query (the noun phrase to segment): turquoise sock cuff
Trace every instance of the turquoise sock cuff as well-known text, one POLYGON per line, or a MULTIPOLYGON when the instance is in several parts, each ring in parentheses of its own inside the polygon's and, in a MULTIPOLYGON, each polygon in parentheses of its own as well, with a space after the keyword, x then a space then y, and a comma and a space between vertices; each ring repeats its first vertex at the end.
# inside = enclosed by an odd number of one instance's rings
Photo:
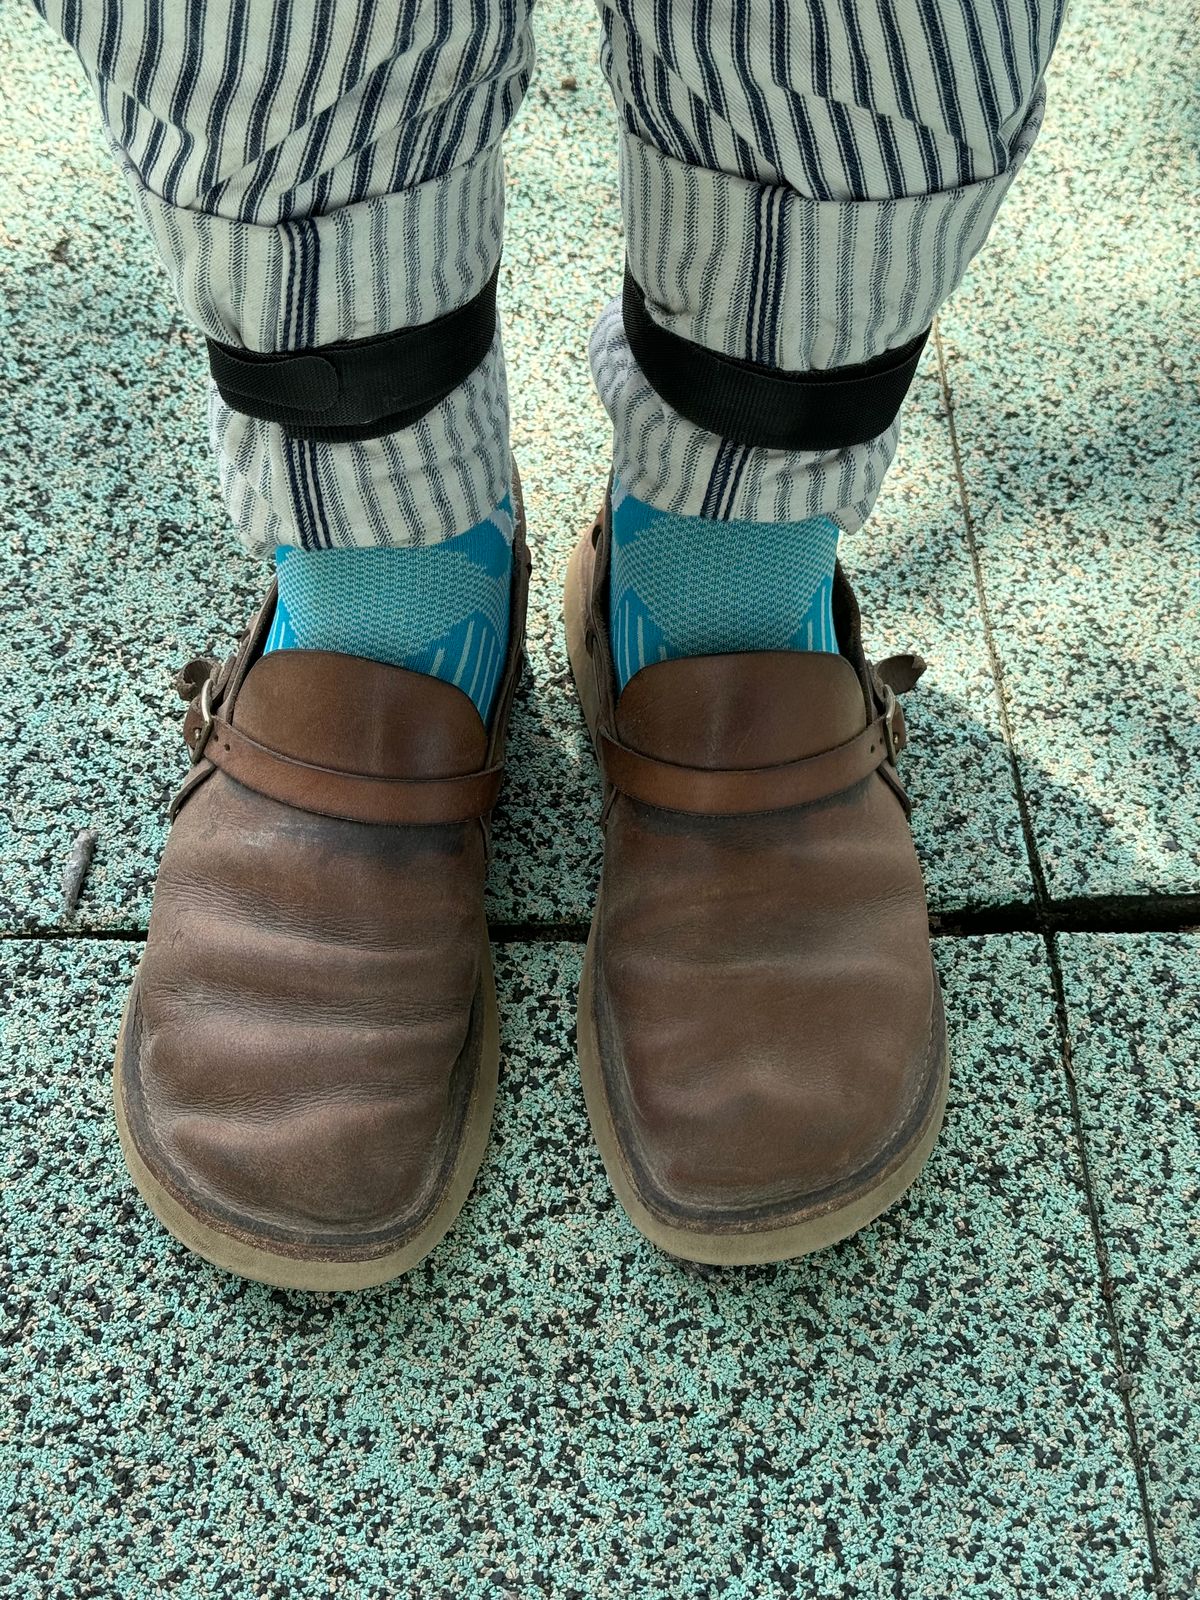
POLYGON ((785 523, 722 521, 663 512, 625 493, 614 483, 610 592, 612 649, 620 688, 644 665, 675 657, 759 650, 838 651, 832 615, 832 586, 840 528, 829 516, 785 523))
POLYGON ((490 517, 458 536, 426 546, 307 549, 277 547, 278 604, 265 649, 324 649, 398 665, 451 682, 469 695, 487 722, 508 650, 513 520, 511 498, 507 495, 490 517))

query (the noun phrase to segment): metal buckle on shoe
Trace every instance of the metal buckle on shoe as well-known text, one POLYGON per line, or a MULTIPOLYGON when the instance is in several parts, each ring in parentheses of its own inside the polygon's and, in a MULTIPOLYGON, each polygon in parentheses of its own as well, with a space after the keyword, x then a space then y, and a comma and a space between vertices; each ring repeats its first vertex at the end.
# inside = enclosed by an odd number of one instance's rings
POLYGON ((210 676, 204 680, 199 693, 199 712, 201 719, 201 724, 197 732, 194 746, 189 749, 190 762, 194 766, 201 759, 212 731, 214 719, 212 704, 212 680, 210 676))
POLYGON ((889 761, 893 766, 897 765, 898 748, 896 742, 894 722, 898 699, 890 685, 884 683, 884 734, 889 761))

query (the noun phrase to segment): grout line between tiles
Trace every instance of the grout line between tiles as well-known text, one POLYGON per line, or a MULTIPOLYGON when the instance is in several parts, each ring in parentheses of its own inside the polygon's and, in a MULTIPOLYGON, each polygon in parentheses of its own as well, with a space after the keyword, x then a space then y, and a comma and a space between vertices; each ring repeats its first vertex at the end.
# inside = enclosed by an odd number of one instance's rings
POLYGON ((1115 1385, 1120 1400, 1136 1478, 1155 1593, 1166 1595, 1167 1583, 1159 1551, 1145 1463, 1114 1299, 1109 1254, 1104 1238, 1073 1065, 1070 1023, 1058 946, 1060 932, 1046 920, 1052 908, 1016 750, 1002 666, 995 637, 956 424, 954 401, 939 320, 935 318, 933 336, 968 552, 971 561, 982 623, 1034 892, 1033 909, 1047 953, 1051 975, 1060 1062, 1068 1096, 1087 1213, 1100 1280, 1100 1297, 1111 1350, 1116 1364, 1115 1385))
POLYGON ((951 391, 939 319, 934 318, 933 333, 942 398, 946 416, 967 546, 972 568, 989 664, 996 690, 999 714, 1027 855, 1036 906, 1042 908, 1049 902, 1046 880, 1038 849, 1029 805, 1018 761, 1003 672, 986 592, 980 555, 962 461, 951 391))
MULTIPOLYGON (((1039 903, 1030 899, 931 914, 930 933, 934 940, 1013 934, 1109 933, 1126 935, 1200 932, 1200 894, 1084 897, 1039 903)), ((534 920, 495 920, 488 922, 492 943, 586 943, 590 924, 584 919, 534 920)), ((89 940, 144 943, 146 930, 140 927, 97 927, 77 924, 0 929, 0 942, 89 940)))
POLYGON ((1110 933, 1114 934, 1183 933, 1200 930, 1200 894, 1178 895, 1070 897, 1056 900, 1011 902, 930 915, 931 935, 939 937, 1003 933, 1110 933))
MULTIPOLYGON (((935 914, 930 916, 930 933, 933 940, 996 934, 1109 933, 1127 934, 1200 931, 1200 895, 1181 897, 1137 897, 1055 902, 1043 908, 1027 901, 935 914)), ((587 942, 590 923, 581 920, 542 923, 534 921, 490 921, 489 930, 493 943, 587 942)))
POLYGON ((1074 1068, 1069 1016, 1057 932, 1048 932, 1044 935, 1051 974, 1060 1057, 1067 1088, 1072 1119, 1076 1128, 1078 1152, 1089 1221, 1100 1274, 1100 1291, 1108 1333, 1116 1362, 1115 1385, 1123 1411, 1140 1496, 1156 1595, 1167 1595, 1168 1585, 1158 1546, 1145 1457, 1132 1398, 1133 1380, 1126 1363, 1124 1344, 1117 1315, 1110 1254, 1104 1238, 1100 1208, 1095 1189, 1074 1068))

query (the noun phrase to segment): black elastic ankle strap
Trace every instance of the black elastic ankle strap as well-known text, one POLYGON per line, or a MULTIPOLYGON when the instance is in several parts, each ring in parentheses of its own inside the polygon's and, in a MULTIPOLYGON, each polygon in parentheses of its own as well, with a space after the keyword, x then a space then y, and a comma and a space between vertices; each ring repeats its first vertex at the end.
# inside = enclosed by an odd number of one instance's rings
POLYGON ((482 291, 466 304, 429 323, 369 338, 280 353, 257 353, 208 340, 209 366, 221 397, 234 410, 278 424, 294 437, 332 442, 369 439, 412 425, 447 397, 484 359, 495 335, 497 268, 482 291))
POLYGON ((864 364, 798 373, 783 372, 711 351, 656 324, 647 312, 644 292, 626 267, 622 313, 626 334, 636 361, 653 389, 679 414, 704 429, 742 445, 785 450, 830 451, 863 443, 885 432, 893 422, 911 385, 929 328, 902 347, 864 364))

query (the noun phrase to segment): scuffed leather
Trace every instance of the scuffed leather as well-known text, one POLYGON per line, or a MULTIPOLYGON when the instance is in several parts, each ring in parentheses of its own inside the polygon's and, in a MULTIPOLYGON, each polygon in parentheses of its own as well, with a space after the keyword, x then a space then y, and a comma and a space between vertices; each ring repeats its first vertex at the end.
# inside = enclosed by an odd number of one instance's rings
MULTIPOLYGON (((486 818, 411 826, 375 826, 312 813, 255 791, 201 758, 185 786, 161 864, 145 951, 133 991, 122 1075, 129 1126, 147 1167, 176 1198, 204 1219, 283 1252, 391 1248, 415 1232, 434 1208, 450 1174, 477 1071, 482 1027, 486 818)), ((433 780, 460 776, 503 761, 505 727, 522 655, 528 555, 518 536, 509 667, 490 737, 468 696, 447 683, 395 667, 318 652, 260 653, 268 604, 223 672, 221 715, 286 758, 376 778, 433 780)))
POLYGON ((452 1133, 455 1074, 474 1070, 462 1057, 479 980, 484 844, 480 828, 374 829, 294 811, 215 774, 182 811, 164 853, 138 989, 138 1100, 155 1165, 206 1206, 306 1238, 398 1226, 429 1208, 452 1133))
MULTIPOLYGON (((929 1117, 942 1043, 921 874, 895 769, 887 761, 862 781, 814 803, 738 816, 682 814, 608 790, 603 865, 595 927, 595 1022, 607 1094, 626 1164, 647 1206, 679 1225, 766 1226, 819 1209, 902 1156, 929 1117)), ((590 637, 600 683, 600 727, 643 754, 687 766, 730 772, 796 762, 853 740, 880 713, 873 680, 859 643, 857 608, 840 571, 837 611, 843 655, 764 652, 669 661, 643 668, 618 698, 604 651, 606 530, 602 525, 591 589, 590 637)))

